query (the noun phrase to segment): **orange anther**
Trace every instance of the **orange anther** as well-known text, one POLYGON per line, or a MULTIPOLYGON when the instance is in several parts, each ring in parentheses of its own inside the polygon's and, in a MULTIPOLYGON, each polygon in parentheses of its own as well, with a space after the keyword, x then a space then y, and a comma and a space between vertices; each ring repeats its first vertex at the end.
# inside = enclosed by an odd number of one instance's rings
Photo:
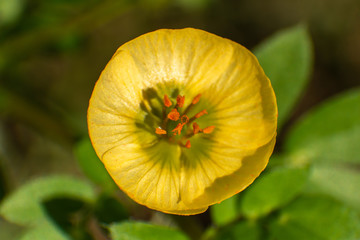
POLYGON ((195 118, 198 118, 206 114, 208 114, 206 110, 203 110, 201 111, 195 115, 195 118))
POLYGON ((216 126, 211 126, 207 127, 203 129, 203 133, 208 134, 212 132, 213 132, 213 131, 215 127, 216 126))
POLYGON ((163 102, 164 100, 164 104, 166 107, 170 107, 172 104, 172 103, 167 95, 165 93, 164 97, 163 102))
POLYGON ((178 107, 183 107, 185 99, 185 96, 178 95, 176 100, 177 102, 178 107))
POLYGON ((192 101, 192 104, 195 104, 199 102, 201 95, 202 94, 198 94, 197 97, 196 95, 192 101))
POLYGON ((190 118, 186 115, 182 115, 184 116, 181 116, 181 123, 184 124, 188 123, 189 119, 190 118))
POLYGON ((187 140, 186 144, 185 142, 185 147, 189 149, 190 147, 191 149, 191 144, 189 140, 187 140))
POLYGON ((193 134, 196 134, 201 130, 199 126, 195 121, 192 126, 193 126, 193 134))
POLYGON ((184 124, 180 123, 176 126, 177 127, 173 129, 172 132, 174 132, 174 135, 180 135, 181 133, 182 127, 183 129, 184 124))
POLYGON ((160 128, 156 128, 155 133, 160 135, 167 134, 166 130, 164 130, 160 128))
POLYGON ((178 109, 172 109, 170 113, 169 112, 168 117, 170 120, 177 121, 179 119, 180 115, 180 113, 176 110, 178 109))

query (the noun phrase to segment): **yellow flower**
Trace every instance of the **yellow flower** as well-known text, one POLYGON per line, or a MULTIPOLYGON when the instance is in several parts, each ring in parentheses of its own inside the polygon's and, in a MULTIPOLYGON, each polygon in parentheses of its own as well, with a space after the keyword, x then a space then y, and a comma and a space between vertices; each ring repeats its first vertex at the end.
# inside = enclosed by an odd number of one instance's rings
POLYGON ((245 189, 260 173, 266 166, 275 143, 277 120, 277 109, 275 96, 269 80, 265 75, 254 55, 241 45, 201 30, 189 29, 171 30, 164 29, 145 34, 121 46, 116 52, 102 73, 93 91, 88 111, 88 124, 90 137, 97 154, 118 186, 134 200, 150 208, 169 213, 187 215, 204 212, 210 205, 217 203, 245 189))

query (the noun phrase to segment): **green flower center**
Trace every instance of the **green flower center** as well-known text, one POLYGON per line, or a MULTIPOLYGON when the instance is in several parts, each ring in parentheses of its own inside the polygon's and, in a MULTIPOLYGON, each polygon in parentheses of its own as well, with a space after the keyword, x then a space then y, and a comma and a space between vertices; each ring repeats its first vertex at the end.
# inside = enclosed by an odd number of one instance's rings
POLYGON ((155 133, 161 137, 165 138, 172 143, 179 144, 181 147, 190 148, 191 146, 190 138, 197 134, 210 134, 214 130, 215 126, 209 126, 205 128, 201 129, 195 120, 208 113, 205 109, 199 112, 190 118, 187 115, 190 110, 200 101, 201 94, 196 95, 188 106, 184 108, 185 96, 178 95, 176 98, 176 104, 171 101, 169 97, 165 94, 163 98, 162 116, 162 120, 160 125, 155 129, 155 133))

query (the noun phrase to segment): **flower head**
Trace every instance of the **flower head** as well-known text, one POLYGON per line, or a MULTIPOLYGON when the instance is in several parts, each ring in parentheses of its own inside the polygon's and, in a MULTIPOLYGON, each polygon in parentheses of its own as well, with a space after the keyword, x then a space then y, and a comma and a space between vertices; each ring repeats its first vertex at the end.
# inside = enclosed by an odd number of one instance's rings
POLYGON ((121 46, 116 52, 102 73, 93 91, 88 111, 88 119, 89 133, 94 147, 99 157, 118 186, 134 200, 153 209, 169 213, 189 215, 203 212, 211 205, 219 202, 245 189, 264 169, 273 150, 276 135, 277 111, 275 96, 269 80, 265 75, 254 55, 241 45, 201 30, 192 29, 170 30, 162 29, 141 36, 121 46))

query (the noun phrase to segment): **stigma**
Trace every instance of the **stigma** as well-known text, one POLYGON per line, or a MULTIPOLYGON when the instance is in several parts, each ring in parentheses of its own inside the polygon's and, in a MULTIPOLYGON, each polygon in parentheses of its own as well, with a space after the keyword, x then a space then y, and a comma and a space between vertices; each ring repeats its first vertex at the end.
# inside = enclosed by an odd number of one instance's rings
POLYGON ((160 136, 168 139, 170 142, 175 143, 182 147, 187 149, 191 148, 190 138, 197 134, 209 134, 213 132, 216 126, 208 126, 202 129, 195 121, 199 118, 209 113, 204 109, 193 116, 191 118, 187 115, 190 109, 199 102, 201 98, 201 94, 196 95, 192 100, 189 105, 185 108, 184 106, 185 102, 185 96, 178 95, 176 98, 176 104, 174 104, 169 97, 165 94, 163 98, 163 117, 161 125, 155 129, 155 133, 160 136))

